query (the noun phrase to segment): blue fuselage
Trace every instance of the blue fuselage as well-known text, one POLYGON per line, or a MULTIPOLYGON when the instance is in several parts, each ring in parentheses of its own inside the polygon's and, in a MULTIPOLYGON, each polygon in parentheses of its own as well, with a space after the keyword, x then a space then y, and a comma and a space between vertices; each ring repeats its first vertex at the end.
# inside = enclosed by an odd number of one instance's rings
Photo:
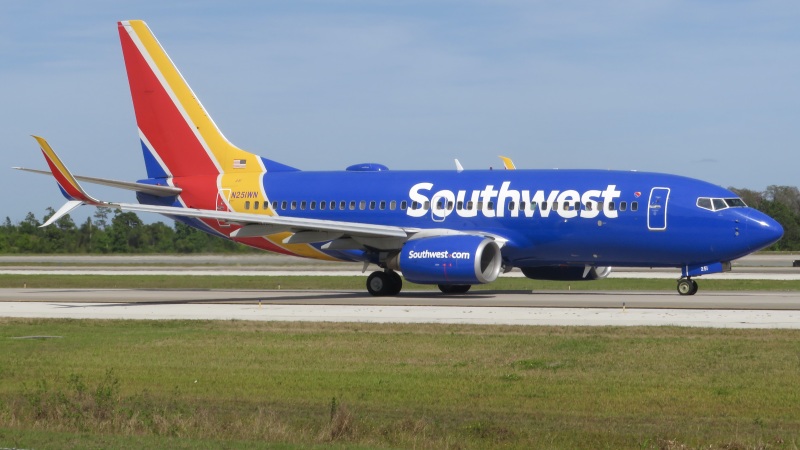
MULTIPOLYGON (((759 211, 743 206, 705 208, 698 206, 698 198, 722 200, 738 198, 733 192, 703 181, 673 175, 639 172, 580 170, 505 170, 499 171, 462 171, 275 172, 263 174, 263 185, 271 207, 281 216, 379 224, 422 229, 443 229, 491 234, 507 241, 502 249, 503 261, 518 267, 559 264, 578 264, 626 266, 681 266, 733 260, 764 247, 779 239, 783 231, 779 224, 759 211)), ((348 259, 363 259, 358 252, 327 251, 333 256, 348 259)), ((261 201, 257 194, 252 202, 261 201)))

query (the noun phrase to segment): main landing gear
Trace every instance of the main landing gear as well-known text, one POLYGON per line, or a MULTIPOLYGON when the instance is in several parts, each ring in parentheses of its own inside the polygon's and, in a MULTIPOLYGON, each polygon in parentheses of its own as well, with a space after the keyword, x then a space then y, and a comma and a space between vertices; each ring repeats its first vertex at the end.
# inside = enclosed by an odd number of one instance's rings
MULTIPOLYGON (((369 293, 374 296, 397 296, 401 290, 403 282, 401 276, 396 272, 392 270, 374 271, 367 277, 366 286, 369 293)), ((447 285, 441 284, 437 286, 441 292, 445 294, 463 294, 470 290, 471 285, 447 285)))
POLYGON ((402 290, 402 279, 400 275, 390 269, 385 271, 376 271, 370 274, 366 282, 367 289, 372 296, 395 296, 402 290))
POLYGON ((439 284, 438 287, 441 292, 445 294, 463 294, 470 290, 471 285, 449 285, 439 284))
POLYGON ((685 278, 678 279, 677 290, 680 295, 694 295, 698 290, 698 286, 696 282, 690 278, 685 278))

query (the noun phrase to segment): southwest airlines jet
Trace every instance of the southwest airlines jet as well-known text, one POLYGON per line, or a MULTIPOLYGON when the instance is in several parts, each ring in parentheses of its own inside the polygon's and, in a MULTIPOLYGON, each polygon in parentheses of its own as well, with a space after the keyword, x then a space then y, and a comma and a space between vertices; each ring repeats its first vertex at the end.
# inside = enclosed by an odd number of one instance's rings
MULTIPOLYGON (((732 191, 701 181, 679 176, 654 173, 596 170, 460 170, 444 171, 393 171, 376 163, 356 164, 341 171, 319 172, 303 171, 240 149, 225 138, 145 23, 133 20, 117 23, 148 177, 135 183, 72 175, 44 138, 36 137, 51 171, 25 170, 53 175, 67 201, 43 226, 47 226, 80 205, 162 214, 208 233, 268 251, 324 260, 360 262, 382 268, 367 277, 366 289, 375 296, 397 296, 404 282, 434 284, 444 293, 465 293, 471 285, 491 282, 516 266, 530 279, 587 280, 607 277, 612 267, 669 267, 681 269, 677 290, 682 295, 693 295, 698 289, 693 277, 731 270, 731 261, 775 243, 784 232, 775 220, 745 205, 732 191), (79 184, 79 180, 135 190, 139 204, 106 202, 93 198, 79 184)), ((504 161, 507 168, 515 168, 509 159, 504 161)))

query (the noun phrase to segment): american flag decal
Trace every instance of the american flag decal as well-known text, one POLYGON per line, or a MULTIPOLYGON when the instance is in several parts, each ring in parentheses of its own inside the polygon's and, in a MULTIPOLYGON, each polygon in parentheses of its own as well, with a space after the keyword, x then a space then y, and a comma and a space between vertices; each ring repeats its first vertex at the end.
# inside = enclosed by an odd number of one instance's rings
POLYGON ((246 168, 246 159, 234 159, 233 162, 233 168, 236 169, 246 168))

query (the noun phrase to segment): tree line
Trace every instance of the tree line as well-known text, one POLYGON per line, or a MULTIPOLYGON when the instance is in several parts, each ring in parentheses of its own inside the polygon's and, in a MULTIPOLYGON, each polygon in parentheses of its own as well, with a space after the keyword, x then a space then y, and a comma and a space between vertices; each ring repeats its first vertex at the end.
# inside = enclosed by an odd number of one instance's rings
MULTIPOLYGON (((97 208, 93 216, 77 226, 68 214, 46 228, 39 228, 55 211, 49 207, 41 222, 32 213, 28 213, 24 220, 14 225, 8 216, 0 228, 0 253, 26 254, 31 253, 73 253, 96 254, 125 253, 239 253, 258 252, 252 248, 213 236, 176 221, 172 227, 160 222, 145 225, 135 213, 102 208, 97 208)), ((785 236, 768 250, 800 251, 800 191, 797 187, 772 185, 760 192, 747 189, 730 188, 750 206, 763 212, 777 220, 784 228, 785 236)))
POLYGON ((245 253, 259 251, 249 247, 210 235, 177 221, 171 227, 161 222, 146 224, 134 213, 102 208, 97 208, 93 215, 78 226, 68 214, 46 228, 39 228, 55 211, 49 207, 41 222, 29 211, 24 220, 14 225, 8 216, 0 228, 0 253, 28 254, 32 253, 105 254, 148 253, 245 253))

